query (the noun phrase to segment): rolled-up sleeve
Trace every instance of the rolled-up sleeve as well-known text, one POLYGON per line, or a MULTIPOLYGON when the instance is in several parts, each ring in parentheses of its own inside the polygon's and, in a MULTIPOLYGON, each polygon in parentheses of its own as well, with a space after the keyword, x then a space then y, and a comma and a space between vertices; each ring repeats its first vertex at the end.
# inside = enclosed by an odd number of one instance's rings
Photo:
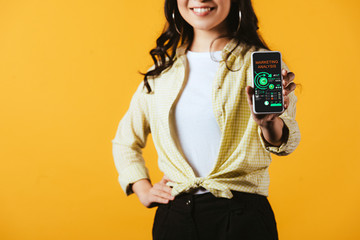
MULTIPOLYGON (((289 98, 289 105, 287 109, 279 116, 283 121, 288 131, 288 136, 286 140, 278 147, 270 145, 263 139, 260 126, 258 129, 258 133, 260 137, 262 145, 267 151, 280 156, 288 155, 296 149, 299 144, 301 137, 299 127, 297 121, 295 120, 296 112, 296 108, 297 98, 293 90, 288 96, 289 98)), ((282 68, 290 72, 289 68, 288 68, 284 62, 282 62, 282 68)))
POLYGON ((115 137, 112 141, 112 146, 114 162, 119 175, 118 180, 123 190, 127 196, 133 193, 131 186, 131 184, 141 179, 145 179, 146 178, 150 180, 149 173, 142 155, 142 149, 146 146, 147 137, 150 132, 148 105, 146 99, 146 94, 143 89, 144 85, 142 81, 132 97, 129 108, 119 123, 115 137))

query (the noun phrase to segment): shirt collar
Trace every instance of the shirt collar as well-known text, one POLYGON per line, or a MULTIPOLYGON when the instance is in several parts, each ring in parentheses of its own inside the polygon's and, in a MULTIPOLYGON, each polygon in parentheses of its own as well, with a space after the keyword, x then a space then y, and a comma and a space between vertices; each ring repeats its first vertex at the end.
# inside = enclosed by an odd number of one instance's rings
MULTIPOLYGON (((235 56, 235 57, 240 55, 241 51, 243 48, 242 44, 240 43, 238 47, 235 49, 234 49, 236 45, 238 40, 234 38, 232 38, 225 46, 222 51, 222 56, 224 60, 226 56, 226 55, 231 52, 231 55, 235 56)), ((188 47, 188 43, 184 43, 176 49, 176 57, 179 58, 184 55, 185 55, 188 47)))

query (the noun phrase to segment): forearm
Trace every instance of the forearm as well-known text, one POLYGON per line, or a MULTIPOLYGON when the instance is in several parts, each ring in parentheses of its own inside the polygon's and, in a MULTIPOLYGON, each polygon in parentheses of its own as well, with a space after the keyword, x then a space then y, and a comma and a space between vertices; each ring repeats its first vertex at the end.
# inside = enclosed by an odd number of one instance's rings
POLYGON ((132 186, 131 186, 133 191, 138 197, 139 199, 152 188, 152 185, 149 179, 142 179, 132 184, 132 186))
POLYGON ((261 130, 264 140, 273 146, 280 146, 284 141, 284 139, 287 139, 288 131, 287 133, 287 128, 284 123, 282 119, 278 117, 277 117, 272 121, 267 122, 262 126, 260 125, 261 130))

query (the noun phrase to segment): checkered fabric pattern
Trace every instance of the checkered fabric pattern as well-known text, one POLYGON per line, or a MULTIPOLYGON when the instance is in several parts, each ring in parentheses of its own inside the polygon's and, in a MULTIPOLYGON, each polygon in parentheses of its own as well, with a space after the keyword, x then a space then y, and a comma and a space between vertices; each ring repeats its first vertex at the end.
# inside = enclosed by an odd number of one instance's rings
MULTIPOLYGON (((261 135, 261 129, 252 118, 245 90, 246 85, 252 85, 251 67, 251 53, 256 50, 267 51, 266 49, 258 49, 241 44, 229 55, 227 66, 234 71, 229 71, 224 60, 220 62, 212 87, 212 101, 213 111, 222 133, 217 161, 209 175, 205 177, 197 177, 180 150, 178 141, 174 135, 174 120, 173 109, 186 83, 189 70, 186 57, 186 45, 180 46, 176 52, 176 59, 172 67, 164 72, 159 77, 147 79, 154 93, 148 94, 142 80, 132 98, 128 110, 120 121, 115 137, 112 141, 115 165, 119 174, 118 180, 126 195, 133 194, 129 184, 145 178, 151 179, 142 154, 142 149, 146 146, 147 137, 150 132, 158 155, 158 168, 173 181, 166 184, 172 187, 172 195, 175 196, 183 192, 188 192, 191 188, 203 187, 217 197, 232 198, 231 190, 260 194, 267 196, 270 181, 268 169, 271 162, 271 153, 278 155, 287 155, 294 151, 300 142, 300 131, 295 118, 297 98, 293 92, 289 94, 290 103, 286 111, 280 115, 289 131, 288 139, 281 146, 277 147, 268 145, 261 135)), ((236 40, 230 40, 222 51, 223 59, 236 45, 236 40)), ((283 61, 282 68, 289 70, 283 61)))

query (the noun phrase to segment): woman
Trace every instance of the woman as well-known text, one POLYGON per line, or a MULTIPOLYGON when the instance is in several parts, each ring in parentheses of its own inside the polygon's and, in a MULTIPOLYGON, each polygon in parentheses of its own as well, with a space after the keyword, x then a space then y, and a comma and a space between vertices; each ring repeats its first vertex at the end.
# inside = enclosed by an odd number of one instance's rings
POLYGON ((133 96, 128 110, 120 122, 113 143, 113 153, 120 184, 127 196, 135 192, 142 204, 148 208, 158 206, 155 216, 153 228, 153 239, 278 239, 275 217, 267 198, 268 194, 269 180, 268 168, 271 162, 270 154, 287 155, 295 150, 300 140, 300 132, 295 118, 296 102, 294 76, 283 62, 283 94, 285 111, 281 114, 254 114, 252 110, 252 97, 253 93, 250 63, 251 53, 255 51, 266 51, 270 50, 258 34, 257 18, 252 7, 251 0, 165 0, 166 29, 157 40, 157 47, 149 51, 155 63, 145 75, 133 96), (158 164, 165 177, 158 183, 152 184, 142 154, 149 133, 152 133, 154 144, 159 156, 158 164))

